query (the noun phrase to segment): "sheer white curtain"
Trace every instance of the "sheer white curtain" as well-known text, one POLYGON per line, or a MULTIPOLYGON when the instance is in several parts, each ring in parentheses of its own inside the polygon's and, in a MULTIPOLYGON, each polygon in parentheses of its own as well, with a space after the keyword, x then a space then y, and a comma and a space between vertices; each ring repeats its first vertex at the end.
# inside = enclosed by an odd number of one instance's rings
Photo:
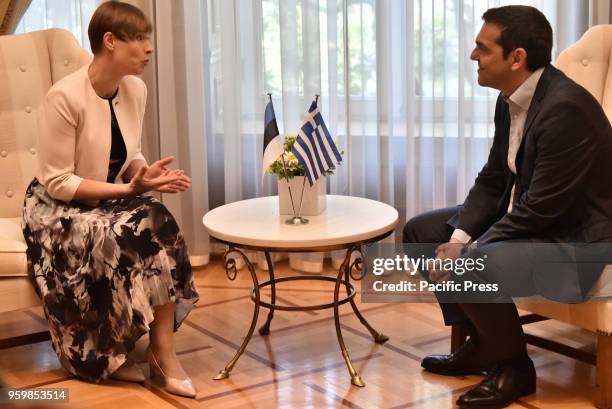
POLYGON ((589 26, 592 26, 602 24, 610 24, 612 21, 612 9, 610 0, 589 0, 589 26))
MULTIPOLYGON (((343 163, 328 182, 330 193, 360 196, 383 201, 399 209, 402 224, 406 219, 421 212, 461 202, 486 158, 493 134, 492 115, 496 92, 477 86, 475 64, 468 59, 476 35, 482 23, 481 16, 486 9, 512 2, 476 0, 393 1, 379 0, 270 0, 246 1, 208 0, 199 11, 205 28, 201 33, 204 61, 205 134, 207 151, 208 195, 210 209, 236 200, 276 193, 275 180, 270 176, 261 187, 260 179, 263 116, 267 91, 272 93, 281 134, 295 134, 314 94, 321 94, 320 105, 330 131, 345 152, 343 163)), ((519 2, 539 7, 550 20, 558 42, 564 47, 577 39, 588 26, 588 3, 534 0, 519 2)))
MULTIPOLYGON (((467 0, 396 1, 378 0, 208 0, 204 2, 154 2, 157 37, 158 67, 187 65, 178 76, 157 75, 160 90, 174 83, 175 93, 166 92, 167 98, 158 98, 160 123, 180 111, 187 122, 199 114, 190 107, 192 101, 201 104, 202 125, 180 134, 176 150, 195 142, 202 144, 196 153, 203 155, 206 192, 188 199, 200 209, 205 201, 208 209, 241 199, 276 194, 276 183, 272 175, 260 184, 263 117, 267 91, 272 93, 281 134, 295 134, 314 94, 321 94, 320 106, 331 133, 345 152, 344 161, 328 184, 330 193, 360 196, 383 201, 399 209, 401 222, 421 212, 461 202, 486 158, 493 134, 492 115, 496 92, 477 86, 474 64, 468 58, 481 23, 481 15, 487 8, 511 3, 503 1, 467 0), (201 70, 193 84, 188 59, 200 54, 201 70), (204 99, 198 102, 185 94, 190 88, 204 99)), ((561 49, 577 39, 589 25, 589 2, 534 0, 519 2, 539 7, 549 18, 561 49)), ((190 209, 183 221, 183 229, 201 229, 199 218, 190 209)), ((293 264, 305 269, 320 269, 320 260, 302 260, 293 264)), ((172 210, 180 215, 186 199, 179 199, 172 210)), ((161 146, 174 135, 160 133, 161 146)))
MULTIPOLYGON (((295 134, 314 94, 321 94, 320 107, 332 135, 345 152, 343 163, 328 183, 330 193, 360 196, 383 201, 399 209, 401 222, 421 212, 461 202, 485 160, 493 134, 492 115, 496 92, 477 86, 474 63, 468 59, 485 9, 511 2, 490 0, 431 0, 415 1, 367 0, 234 0, 178 1, 130 0, 154 21, 155 62, 143 76, 149 88, 144 147, 149 160, 175 154, 179 166, 194 178, 193 189, 187 194, 161 197, 178 219, 196 263, 207 263, 210 246, 200 218, 207 210, 229 202, 259 196, 276 194, 276 181, 269 175, 262 186, 260 177, 263 122, 267 91, 272 93, 281 134, 295 134)), ((589 25, 601 21, 610 10, 601 0, 582 2, 570 0, 535 0, 515 2, 536 6, 546 14, 552 24, 559 50, 575 41, 589 25)), ((98 0, 34 0, 20 26, 21 32, 59 25, 72 31, 87 48, 86 27, 98 0)), ((319 269, 319 260, 307 265, 302 259, 302 268, 319 269)))
POLYGON ((59 28, 63 28, 71 32, 85 49, 89 50, 89 42, 87 34, 87 29, 91 16, 97 7, 104 0, 32 0, 27 10, 16 28, 15 33, 21 33, 55 27, 59 28))

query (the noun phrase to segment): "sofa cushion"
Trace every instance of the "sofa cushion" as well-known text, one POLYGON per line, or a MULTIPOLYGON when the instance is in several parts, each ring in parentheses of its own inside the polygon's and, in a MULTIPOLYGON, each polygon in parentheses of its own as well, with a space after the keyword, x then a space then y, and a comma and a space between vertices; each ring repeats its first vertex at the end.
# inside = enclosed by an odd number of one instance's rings
POLYGON ((597 298, 601 299, 601 301, 609 301, 610 297, 612 297, 612 265, 607 265, 597 282, 594 285, 589 294, 590 297, 597 298), (602 300, 607 299, 609 300, 602 300))
POLYGON ((603 302, 598 302, 579 304, 564 304, 549 302, 547 303, 521 303, 517 304, 518 308, 537 314, 564 322, 594 332, 599 331, 608 334, 612 334, 612 304, 603 302))
POLYGON ((18 217, 21 213, 25 191, 34 176, 38 158, 36 141, 37 129, 37 116, 38 110, 48 89, 59 79, 83 66, 89 59, 87 52, 81 48, 71 33, 61 29, 50 29, 17 35, 0 36, 0 175, 0 217, 18 217))
POLYGON ((26 244, 22 232, 20 224, 20 218, 0 218, 0 277, 6 277, 27 276, 26 244))
POLYGON ((518 304, 518 308, 561 321, 592 331, 601 331, 612 335, 612 305, 609 301, 612 296, 612 265, 608 265, 605 269, 600 278, 595 284, 590 292, 590 302, 579 304, 563 304, 554 302, 538 303, 523 302, 518 304))

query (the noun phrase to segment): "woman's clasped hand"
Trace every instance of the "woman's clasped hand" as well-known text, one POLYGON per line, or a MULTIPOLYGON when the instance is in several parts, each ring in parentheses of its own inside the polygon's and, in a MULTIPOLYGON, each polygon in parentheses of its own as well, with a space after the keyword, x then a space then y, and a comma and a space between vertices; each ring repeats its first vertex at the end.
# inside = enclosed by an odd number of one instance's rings
POLYGON ((129 189, 131 194, 138 195, 151 191, 155 191, 163 193, 177 193, 185 191, 191 187, 191 179, 180 169, 169 170, 165 167, 174 161, 174 157, 170 156, 155 162, 149 166, 143 165, 136 173, 129 183, 129 189))

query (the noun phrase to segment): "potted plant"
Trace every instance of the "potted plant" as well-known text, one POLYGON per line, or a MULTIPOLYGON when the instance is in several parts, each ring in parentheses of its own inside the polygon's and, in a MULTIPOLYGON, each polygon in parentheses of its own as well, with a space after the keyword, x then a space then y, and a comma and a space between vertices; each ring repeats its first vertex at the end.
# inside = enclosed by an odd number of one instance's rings
MULTIPOLYGON (((296 135, 289 135, 285 137, 284 148, 284 154, 268 167, 267 173, 278 175, 277 176, 279 199, 279 209, 281 215, 294 215, 294 210, 296 215, 305 216, 313 216, 318 215, 324 211, 326 206, 326 177, 319 178, 311 188, 306 179, 304 168, 291 151, 296 139, 296 135), (295 209, 293 209, 291 202, 292 195, 295 209), (291 189, 291 195, 289 192, 289 186, 291 189)), ((332 167, 326 171, 325 176, 333 174, 336 169, 332 167)))

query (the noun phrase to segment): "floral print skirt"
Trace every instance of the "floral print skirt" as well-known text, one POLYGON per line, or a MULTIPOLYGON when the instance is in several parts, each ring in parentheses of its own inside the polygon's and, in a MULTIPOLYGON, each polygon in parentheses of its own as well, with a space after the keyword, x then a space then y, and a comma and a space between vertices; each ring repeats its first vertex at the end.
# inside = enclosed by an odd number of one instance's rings
POLYGON ((198 293, 194 283, 185 242, 174 219, 165 206, 154 198, 143 196, 103 201, 96 207, 64 202, 51 198, 44 187, 35 178, 27 189, 22 218, 22 227, 27 246, 28 272, 41 301, 48 321, 53 345, 62 366, 73 375, 95 382, 105 379, 125 362, 127 353, 133 349, 137 340, 148 331, 153 320, 154 307, 173 302, 175 307, 175 332, 198 300, 198 293))

